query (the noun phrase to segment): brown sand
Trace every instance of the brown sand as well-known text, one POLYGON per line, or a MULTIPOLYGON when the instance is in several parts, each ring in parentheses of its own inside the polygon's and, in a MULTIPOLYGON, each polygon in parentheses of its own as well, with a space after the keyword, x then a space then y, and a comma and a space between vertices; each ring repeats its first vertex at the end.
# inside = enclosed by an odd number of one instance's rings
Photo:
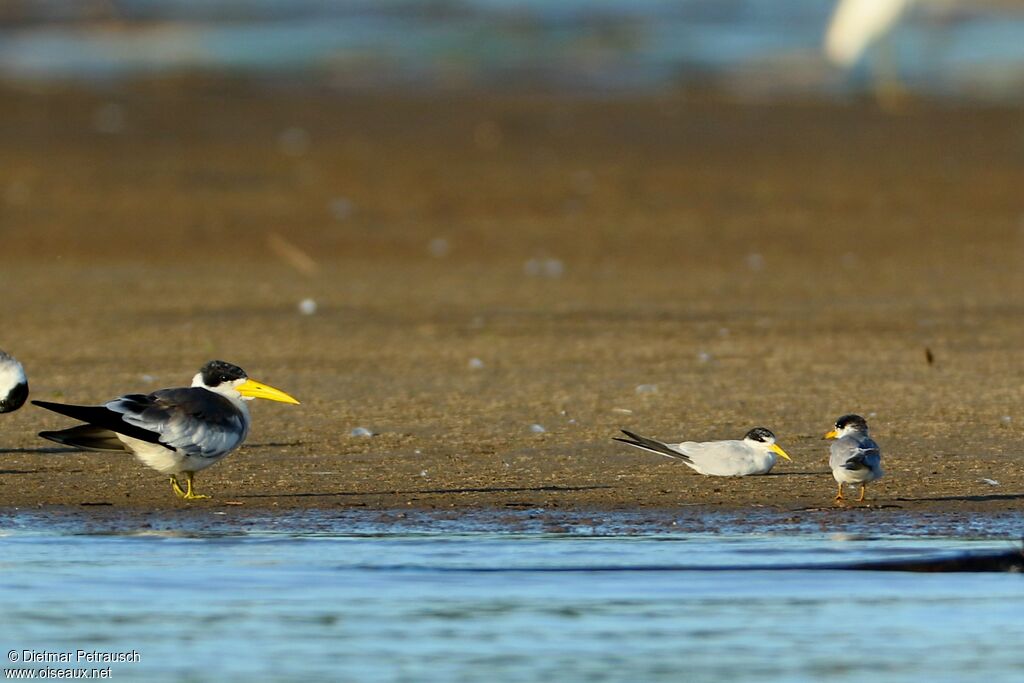
POLYGON ((32 406, 0 418, 0 506, 107 504, 138 509, 192 507, 482 507, 801 509, 831 506, 834 489, 821 436, 842 412, 864 413, 884 451, 887 477, 870 489, 872 505, 918 511, 1000 512, 1024 507, 1022 372, 1024 365, 1024 118, 1021 111, 917 104, 895 113, 864 105, 747 105, 680 98, 605 100, 541 97, 337 95, 204 83, 165 84, 89 93, 11 89, 0 92, 0 344, 26 363, 34 398, 93 404, 121 393, 183 384, 209 358, 225 358, 305 401, 300 407, 258 401, 248 444, 196 480, 214 499, 187 504, 174 498, 165 478, 125 456, 71 452, 34 436, 70 421, 32 406), (677 463, 611 442, 620 426, 665 439, 733 438, 758 425, 771 427, 794 459, 765 477, 705 479, 677 463), (565 265, 561 277, 527 275, 527 261, 551 258, 565 265), (300 315, 296 305, 308 296, 319 304, 315 315, 300 315), (359 425, 378 432, 372 439, 349 435, 359 425))

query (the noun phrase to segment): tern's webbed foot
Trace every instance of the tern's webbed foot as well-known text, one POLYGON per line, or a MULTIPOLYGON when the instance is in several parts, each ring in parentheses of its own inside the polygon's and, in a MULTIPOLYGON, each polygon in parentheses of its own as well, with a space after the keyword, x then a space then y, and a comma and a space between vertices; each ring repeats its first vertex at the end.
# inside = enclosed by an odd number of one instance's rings
POLYGON ((182 489, 175 475, 170 476, 170 482, 173 490, 176 496, 180 498, 188 498, 186 491, 182 489))

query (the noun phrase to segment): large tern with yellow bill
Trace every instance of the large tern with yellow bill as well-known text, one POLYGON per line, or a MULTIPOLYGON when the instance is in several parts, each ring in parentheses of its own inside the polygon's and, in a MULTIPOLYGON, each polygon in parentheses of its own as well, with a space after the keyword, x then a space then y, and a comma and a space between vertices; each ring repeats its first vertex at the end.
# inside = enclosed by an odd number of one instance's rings
POLYGON ((623 430, 629 439, 617 438, 613 439, 633 446, 679 460, 703 475, 733 477, 766 474, 774 467, 778 456, 790 461, 788 454, 777 444, 775 435, 767 428, 759 427, 750 430, 742 440, 729 440, 705 442, 684 442, 676 444, 668 444, 623 430))
POLYGON ((300 403, 284 392, 251 379, 241 368, 223 361, 211 361, 202 367, 188 387, 162 389, 149 394, 130 394, 116 398, 100 406, 80 406, 33 400, 35 405, 87 423, 63 430, 40 432, 39 436, 63 444, 86 450, 131 452, 144 464, 170 477, 174 493, 184 499, 208 498, 193 491, 193 478, 195 473, 213 465, 244 442, 249 429, 250 416, 246 401, 259 398, 294 404, 300 403), (185 488, 180 484, 179 475, 185 478, 185 488))

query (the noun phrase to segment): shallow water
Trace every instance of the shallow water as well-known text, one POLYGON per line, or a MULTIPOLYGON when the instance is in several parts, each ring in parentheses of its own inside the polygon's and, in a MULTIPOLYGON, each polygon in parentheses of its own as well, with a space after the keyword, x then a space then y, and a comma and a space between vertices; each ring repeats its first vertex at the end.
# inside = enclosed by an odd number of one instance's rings
POLYGON ((137 650, 142 661, 112 665, 114 680, 603 681, 859 681, 869 676, 889 681, 1015 680, 1024 664, 1024 651, 1014 645, 1024 637, 1024 577, 1006 574, 938 575, 837 571, 693 571, 699 566, 829 562, 1011 548, 1021 517, 993 521, 986 530, 957 538, 917 533, 921 519, 906 528, 891 520, 857 520, 838 531, 821 532, 819 524, 709 516, 699 519, 648 519, 629 515, 553 518, 539 510, 500 516, 354 513, 101 515, 73 512, 0 513, 0 645, 7 651, 137 650))
POLYGON ((970 3, 917 3, 887 36, 868 49, 849 73, 827 64, 821 48, 835 2, 829 0, 559 0, 440 0, 431 3, 298 0, 200 0, 122 0, 113 5, 82 10, 79 3, 22 3, 0 27, 0 76, 21 79, 79 79, 89 82, 172 73, 230 73, 250 75, 318 74, 341 86, 457 87, 517 84, 600 91, 660 89, 711 83, 740 95, 811 93, 825 96, 869 89, 877 73, 916 93, 1019 101, 1024 63, 1024 13, 1010 2, 970 8, 970 3))

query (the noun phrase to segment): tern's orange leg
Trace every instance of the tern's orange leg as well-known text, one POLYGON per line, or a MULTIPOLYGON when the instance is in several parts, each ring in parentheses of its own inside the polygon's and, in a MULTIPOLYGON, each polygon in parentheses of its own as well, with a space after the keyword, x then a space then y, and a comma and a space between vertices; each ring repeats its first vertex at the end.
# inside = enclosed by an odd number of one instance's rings
POLYGON ((866 486, 865 484, 861 484, 860 493, 859 497, 856 502, 864 502, 865 500, 866 490, 866 486))
POLYGON ((842 483, 838 483, 838 489, 836 497, 835 495, 835 500, 838 501, 843 501, 844 499, 843 491, 843 487, 842 483))

